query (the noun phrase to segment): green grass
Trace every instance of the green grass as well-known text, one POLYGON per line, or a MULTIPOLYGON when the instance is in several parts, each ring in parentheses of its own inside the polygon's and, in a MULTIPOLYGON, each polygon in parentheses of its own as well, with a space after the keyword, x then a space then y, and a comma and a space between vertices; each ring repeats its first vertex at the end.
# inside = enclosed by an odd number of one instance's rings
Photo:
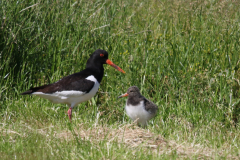
MULTIPOLYGON (((0 126, 0 159, 199 159, 228 159, 239 158, 240 136, 239 124, 240 113, 239 84, 240 72, 240 35, 239 31, 240 5, 238 1, 217 0, 213 1, 167 0, 157 1, 153 0, 147 1, 112 1, 108 0, 88 1, 54 1, 29 0, 21 1, 12 0, 8 1, 0 1, 0 112, 1 119, 0 126), (109 66, 105 65, 105 75, 101 83, 99 91, 92 100, 78 105, 73 112, 73 122, 70 124, 66 114, 67 106, 59 104, 53 104, 46 100, 32 96, 19 96, 20 93, 32 87, 54 82, 65 76, 84 69, 89 55, 98 48, 108 51, 110 60, 127 72, 123 74, 109 66), (96 126, 108 128, 105 134, 112 133, 131 122, 124 112, 125 99, 116 99, 120 95, 126 92, 128 88, 134 85, 138 86, 144 96, 156 103, 159 107, 159 113, 149 124, 148 128, 151 133, 162 136, 168 145, 162 147, 159 143, 155 149, 144 145, 146 141, 137 146, 115 140, 109 141, 108 137, 102 138, 93 135, 91 139, 85 139, 82 132, 88 133, 89 129, 95 130, 96 126), (64 133, 69 133, 72 138, 58 137, 64 133)), ((138 133, 139 128, 132 131, 138 133)))

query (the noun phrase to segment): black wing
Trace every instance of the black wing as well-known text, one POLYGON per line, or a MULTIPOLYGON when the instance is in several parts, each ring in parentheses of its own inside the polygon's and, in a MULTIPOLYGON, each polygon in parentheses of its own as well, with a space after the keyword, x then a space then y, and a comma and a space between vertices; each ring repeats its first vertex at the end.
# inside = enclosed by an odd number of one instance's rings
POLYGON ((158 106, 152 102, 145 98, 144 99, 145 109, 150 113, 155 114, 158 109, 158 106))
POLYGON ((89 76, 86 74, 79 74, 82 72, 78 72, 80 73, 77 73, 67 76, 56 82, 51 84, 38 87, 31 88, 28 91, 21 93, 21 95, 30 94, 37 92, 49 93, 50 94, 59 91, 67 91, 71 90, 80 91, 88 93, 93 87, 95 83, 96 82, 86 79, 89 76))

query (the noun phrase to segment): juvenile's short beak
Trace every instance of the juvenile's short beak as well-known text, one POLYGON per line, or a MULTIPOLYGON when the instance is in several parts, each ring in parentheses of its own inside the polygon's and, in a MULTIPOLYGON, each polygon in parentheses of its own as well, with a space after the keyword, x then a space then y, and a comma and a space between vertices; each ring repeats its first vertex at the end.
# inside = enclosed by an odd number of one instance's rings
POLYGON ((126 93, 124 94, 123 94, 117 98, 119 98, 126 97, 130 94, 126 93))
POLYGON ((125 73, 125 71, 124 71, 119 67, 113 63, 113 62, 108 59, 107 58, 106 63, 110 65, 119 71, 123 73, 125 73))

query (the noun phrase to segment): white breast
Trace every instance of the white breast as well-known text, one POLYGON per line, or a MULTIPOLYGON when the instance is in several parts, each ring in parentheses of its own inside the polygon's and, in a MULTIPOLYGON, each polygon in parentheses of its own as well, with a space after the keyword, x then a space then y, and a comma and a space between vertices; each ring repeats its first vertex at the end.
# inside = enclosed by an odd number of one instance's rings
POLYGON ((37 92, 33 93, 33 94, 38 96, 49 100, 54 103, 63 103, 67 104, 71 107, 73 107, 77 105, 82 102, 86 101, 92 98, 96 93, 97 92, 100 85, 97 80, 94 76, 90 76, 85 79, 87 79, 96 83, 94 84, 93 88, 90 91, 89 93, 78 91, 71 90, 69 91, 64 91, 56 92, 51 94, 47 94, 42 92, 37 92))
POLYGON ((144 105, 144 101, 141 101, 139 105, 135 106, 129 105, 126 104, 125 109, 128 116, 134 121, 137 119, 138 119, 137 122, 143 125, 146 125, 148 120, 150 120, 153 116, 153 115, 146 111, 144 105))

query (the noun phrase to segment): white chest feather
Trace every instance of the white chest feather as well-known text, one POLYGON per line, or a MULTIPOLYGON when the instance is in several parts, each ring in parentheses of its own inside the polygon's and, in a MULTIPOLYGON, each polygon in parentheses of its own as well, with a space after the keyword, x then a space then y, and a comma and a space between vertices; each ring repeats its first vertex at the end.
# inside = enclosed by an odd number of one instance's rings
POLYGON ((91 81, 95 82, 95 83, 92 89, 88 93, 84 92, 78 91, 73 90, 65 91, 56 92, 51 94, 47 94, 42 92, 37 92, 33 93, 33 94, 38 96, 49 100, 54 103, 63 103, 67 104, 71 107, 73 107, 77 105, 82 102, 86 101, 92 98, 96 93, 97 92, 100 85, 94 76, 90 76, 85 79, 87 79, 91 81))
POLYGON ((144 102, 142 100, 139 105, 135 106, 129 105, 126 104, 126 105, 125 109, 128 116, 134 121, 137 119, 138 119, 137 122, 143 124, 141 125, 146 125, 147 121, 151 119, 153 116, 153 115, 146 111, 144 106, 144 102))

